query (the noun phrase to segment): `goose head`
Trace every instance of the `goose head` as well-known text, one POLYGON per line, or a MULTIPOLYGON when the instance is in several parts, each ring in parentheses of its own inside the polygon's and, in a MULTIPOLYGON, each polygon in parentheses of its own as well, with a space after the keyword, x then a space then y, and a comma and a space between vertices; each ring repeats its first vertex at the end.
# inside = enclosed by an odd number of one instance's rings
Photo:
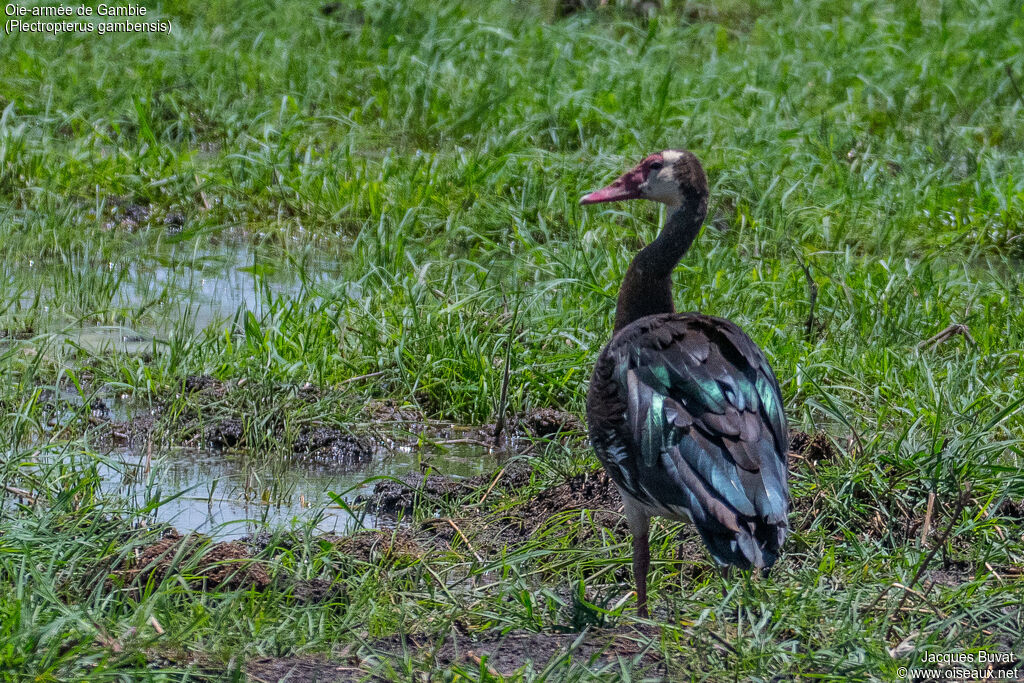
POLYGON ((662 203, 671 208, 678 208, 692 198, 706 197, 708 193, 707 177, 697 156, 686 150, 669 149, 648 156, 633 168, 622 175, 608 186, 590 193, 581 198, 580 203, 584 205, 597 203, 638 199, 645 199, 662 203))

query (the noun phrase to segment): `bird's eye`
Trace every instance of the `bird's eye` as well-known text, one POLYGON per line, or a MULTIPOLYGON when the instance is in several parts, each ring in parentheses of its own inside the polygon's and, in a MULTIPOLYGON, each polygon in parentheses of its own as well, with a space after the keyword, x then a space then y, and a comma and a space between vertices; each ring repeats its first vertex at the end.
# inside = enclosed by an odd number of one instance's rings
POLYGON ((656 161, 651 163, 649 167, 651 171, 660 171, 663 167, 663 163, 659 161, 656 161))

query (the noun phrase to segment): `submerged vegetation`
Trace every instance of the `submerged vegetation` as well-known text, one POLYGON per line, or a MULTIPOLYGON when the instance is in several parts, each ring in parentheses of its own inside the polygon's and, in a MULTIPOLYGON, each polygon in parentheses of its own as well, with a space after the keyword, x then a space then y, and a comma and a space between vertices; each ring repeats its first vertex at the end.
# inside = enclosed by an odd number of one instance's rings
POLYGON ((437 680, 769 680, 773 677, 887 681, 932 653, 1024 652, 1024 270, 1024 16, 1015 2, 860 3, 668 2, 636 12, 629 3, 375 1, 199 3, 169 0, 149 12, 174 24, 171 35, 5 35, 0 48, 0 675, 10 680, 277 680, 408 680, 433 670, 437 680), (765 351, 778 376, 793 429, 791 537, 771 577, 719 579, 687 528, 659 521, 652 532, 652 621, 636 620, 629 573, 630 546, 614 492, 599 474, 580 425, 588 375, 610 328, 616 290, 633 253, 654 235, 659 216, 651 205, 582 212, 576 202, 641 155, 671 147, 692 148, 708 167, 712 204, 704 234, 675 273, 676 306, 736 320, 765 351), (157 477, 183 445, 235 463, 252 506, 289 505, 289 517, 229 542, 178 527, 160 509, 191 499, 204 510, 219 495, 214 484, 183 493, 157 477), (286 484, 281 472, 314 455, 324 467, 354 470, 366 484, 310 502, 286 484), (474 468, 446 471, 448 448, 478 447, 474 468), (401 451, 419 476, 372 480, 401 451), (347 522, 331 534, 319 526, 327 508, 347 522))

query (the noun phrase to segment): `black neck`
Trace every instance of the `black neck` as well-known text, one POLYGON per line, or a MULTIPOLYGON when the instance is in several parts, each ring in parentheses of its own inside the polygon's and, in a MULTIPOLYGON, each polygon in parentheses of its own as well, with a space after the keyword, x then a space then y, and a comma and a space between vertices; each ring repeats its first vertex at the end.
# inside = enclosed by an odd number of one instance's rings
POLYGON ((698 195, 689 198, 671 213, 657 238, 638 253, 631 262, 620 288, 616 312, 615 327, 616 332, 635 320, 649 315, 674 312, 671 287, 671 273, 688 250, 699 232, 707 212, 707 195, 698 195))

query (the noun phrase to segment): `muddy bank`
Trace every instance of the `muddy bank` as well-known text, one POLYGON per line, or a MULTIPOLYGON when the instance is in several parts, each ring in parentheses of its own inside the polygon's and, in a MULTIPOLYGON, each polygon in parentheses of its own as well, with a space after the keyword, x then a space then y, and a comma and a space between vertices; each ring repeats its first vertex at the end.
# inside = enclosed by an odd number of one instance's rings
MULTIPOLYGON (((348 431, 366 439, 377 440, 395 445, 414 446, 422 435, 442 445, 469 442, 493 448, 506 448, 512 440, 524 437, 547 439, 581 436, 586 432, 582 421, 572 413, 549 407, 531 410, 508 418, 499 437, 495 437, 496 425, 464 426, 447 421, 430 418, 418 406, 390 399, 364 399, 345 392, 338 387, 320 387, 307 383, 300 386, 280 386, 271 391, 266 388, 253 388, 245 378, 220 380, 207 375, 186 377, 181 392, 194 402, 192 419, 206 419, 207 424, 219 425, 216 413, 223 412, 223 404, 254 402, 266 403, 266 397, 259 394, 269 392, 283 401, 291 399, 301 404, 324 402, 335 404, 354 417, 353 424, 348 431), (247 391, 254 393, 256 397, 247 395, 247 391)), ((231 437, 231 424, 220 430, 229 433, 230 447, 246 445, 231 437)), ((258 422, 268 423, 265 417, 258 422)))
MULTIPOLYGON (((435 509, 450 503, 458 503, 464 498, 486 489, 477 502, 482 504, 527 487, 536 475, 528 460, 514 460, 494 473, 459 480, 441 475, 412 475, 396 480, 381 481, 376 484, 372 495, 365 499, 369 510, 380 513, 409 512, 417 506, 428 505, 435 509)), ((617 511, 621 510, 621 499, 613 482, 602 469, 598 468, 574 476, 561 483, 542 490, 537 495, 518 506, 516 516, 524 527, 534 528, 554 514, 565 510, 586 509, 617 511)))
POLYGON ((448 503, 458 502, 462 497, 469 495, 473 488, 464 482, 442 475, 411 474, 396 480, 386 480, 377 482, 371 496, 357 498, 356 503, 366 503, 368 510, 374 513, 396 514, 410 512, 418 506, 425 506, 432 510, 439 509, 448 503))
POLYGON ((622 511, 622 503, 617 487, 603 469, 595 469, 574 476, 559 484, 544 489, 516 506, 498 511, 486 518, 481 535, 488 546, 494 548, 525 543, 550 524, 564 523, 560 538, 574 544, 582 543, 592 538, 601 529, 606 529, 622 541, 630 536, 622 511), (580 516, 585 513, 589 521, 580 523, 580 516), (554 522, 555 517, 563 522, 554 522))
POLYGON ((204 590, 232 590, 251 587, 261 590, 271 586, 271 577, 263 563, 254 559, 248 547, 238 542, 211 543, 208 538, 197 534, 182 535, 173 529, 168 529, 161 538, 136 550, 135 554, 123 566, 112 573, 110 580, 112 586, 132 586, 143 587, 148 583, 159 583, 173 575, 185 576, 192 587, 204 590))
MULTIPOLYGON (((302 602, 320 602, 338 597, 345 587, 336 580, 356 570, 354 566, 344 569, 345 563, 334 567, 333 578, 302 579, 285 572, 273 572, 274 559, 280 551, 289 552, 305 540, 294 537, 272 547, 267 539, 258 538, 216 543, 202 534, 180 534, 176 529, 168 529, 157 539, 141 546, 119 567, 111 572, 107 589, 126 588, 137 592, 150 583, 158 583, 175 576, 183 577, 193 589, 205 591, 227 591, 243 589, 274 590, 302 602)), ((315 537, 315 541, 323 546, 328 543, 341 556, 355 562, 375 565, 384 569, 400 568, 421 560, 427 551, 413 535, 407 530, 370 530, 346 536, 329 534, 315 537)))
POLYGON ((521 430, 537 438, 549 438, 559 436, 563 434, 582 434, 586 433, 586 427, 579 418, 568 412, 553 408, 542 408, 517 416, 517 423, 521 430))
POLYGON ((353 683, 371 680, 385 680, 368 677, 368 672, 359 666, 359 658, 352 658, 347 662, 332 661, 326 657, 304 656, 284 658, 265 657, 249 661, 244 668, 245 673, 251 681, 287 681, 291 683, 353 683))
MULTIPOLYGON (((296 432, 287 433, 281 407, 269 407, 270 416, 244 410, 244 406, 234 409, 226 409, 220 403, 229 392, 238 390, 245 384, 240 381, 221 381, 208 376, 189 376, 183 384, 183 392, 197 402, 175 417, 169 416, 167 406, 158 405, 148 410, 138 412, 125 421, 113 421, 109 414, 95 409, 95 402, 103 403, 102 399, 94 399, 93 425, 102 427, 112 446, 137 447, 155 441, 165 446, 218 450, 286 450, 297 461, 317 465, 355 465, 370 461, 378 448, 373 440, 337 426, 316 422, 302 425, 296 432)), ((292 390, 299 396, 315 400, 315 390, 301 387, 292 390)))
MULTIPOLYGON (((141 586, 179 572, 193 586, 201 590, 274 589, 299 602, 317 602, 338 599, 344 589, 344 579, 354 571, 365 571, 368 564, 386 571, 412 566, 437 552, 454 552, 483 561, 539 537, 538 532, 552 527, 554 544, 582 545, 605 531, 621 541, 629 538, 617 487, 602 469, 589 470, 536 491, 536 481, 545 471, 529 458, 512 460, 492 473, 461 479, 439 475, 414 474, 402 479, 378 482, 371 496, 364 501, 368 508, 403 513, 428 510, 441 513, 410 527, 406 523, 396 529, 373 529, 350 534, 320 534, 312 538, 324 550, 333 549, 324 572, 310 580, 272 571, 280 553, 291 553, 309 540, 293 533, 270 536, 267 532, 238 542, 216 543, 198 534, 183 536, 174 531, 137 550, 131 561, 113 573, 114 586, 141 586)), ((842 541, 841 532, 857 522, 857 530, 877 542, 898 532, 914 539, 920 520, 916 517, 910 522, 910 532, 885 528, 878 515, 862 520, 834 515, 835 500, 824 488, 811 496, 795 496, 792 523, 797 530, 820 529, 842 541)), ((955 547, 950 557, 938 556, 922 577, 925 581, 954 586, 992 574, 1015 581, 1021 574, 1021 567, 984 567, 958 560, 955 547)), ((705 550, 690 525, 679 527, 679 559, 692 562, 681 568, 684 575, 695 579, 709 571, 705 550)), ((1017 512, 1019 503, 1009 500, 994 511, 1010 517, 1017 512)), ((615 574, 619 580, 628 581, 631 575, 626 564, 615 574)), ((931 528, 944 524, 944 516, 936 510, 931 528)), ((929 545, 938 541, 934 533, 926 539, 929 545)))
MULTIPOLYGON (((528 486, 535 474, 528 459, 511 462, 496 472, 460 481, 439 475, 411 477, 403 486, 393 481, 379 482, 373 501, 404 505, 432 494, 446 501, 466 499, 469 503, 457 518, 443 517, 429 519, 414 528, 373 529, 345 535, 325 534, 314 536, 323 549, 329 545, 341 558, 389 569, 412 565, 440 546, 449 549, 469 544, 472 552, 496 553, 504 546, 522 544, 551 519, 567 512, 590 510, 596 524, 624 538, 628 534, 621 513, 621 502, 614 484, 601 469, 582 473, 510 505, 520 487, 528 486)), ((333 582, 298 581, 284 575, 273 577, 270 564, 280 552, 291 552, 307 540, 292 533, 273 535, 265 533, 219 544, 203 534, 182 534, 170 528, 163 535, 138 548, 132 557, 111 574, 114 587, 142 586, 151 581, 159 582, 174 574, 182 574, 197 590, 274 589, 292 592, 300 601, 330 598, 336 590, 333 582)), ((592 525, 571 523, 565 530, 582 541, 593 534, 592 525)), ((344 561, 331 571, 347 575, 344 561)))
POLYGON ((799 466, 800 462, 792 463, 793 459, 804 463, 831 462, 837 461, 839 454, 829 438, 824 432, 816 432, 812 435, 801 431, 792 430, 790 434, 790 458, 793 466, 799 466))
POLYGON ((330 543, 339 552, 361 562, 370 563, 385 567, 401 566, 411 564, 423 557, 426 552, 410 531, 401 529, 391 530, 367 530, 347 536, 328 535, 321 537, 319 541, 330 543))
MULTIPOLYGON (((614 483, 602 469, 594 469, 571 477, 525 498, 517 494, 529 486, 538 475, 528 460, 517 460, 493 473, 460 481, 439 475, 415 475, 401 479, 378 482, 372 495, 365 500, 368 509, 377 513, 406 514, 414 509, 438 512, 448 511, 455 514, 424 520, 418 530, 428 535, 431 542, 446 545, 469 543, 473 548, 497 549, 526 542, 551 519, 566 513, 588 511, 597 526, 611 530, 615 535, 623 538, 629 535, 623 520, 621 499, 614 483)), ((568 524, 566 533, 573 534, 576 542, 584 541, 595 532, 590 525, 568 524)))
POLYGON ((393 480, 383 480, 376 483, 371 495, 358 498, 357 502, 365 503, 368 510, 374 513, 393 515, 410 512, 417 507, 438 511, 447 505, 459 502, 482 489, 486 489, 477 501, 466 502, 487 502, 483 495, 499 497, 503 494, 530 485, 534 470, 528 461, 517 458, 494 472, 463 479, 458 479, 438 474, 413 474, 393 480))
MULTIPOLYGON (((344 646, 330 655, 306 655, 290 657, 252 657, 240 668, 252 680, 304 683, 348 683, 358 681, 391 680, 394 672, 439 670, 457 667, 464 670, 485 672, 490 676, 513 676, 519 670, 540 672, 557 660, 561 660, 560 671, 597 672, 609 667, 615 672, 622 663, 635 675, 661 680, 667 676, 667 663, 660 651, 660 628, 640 625, 590 631, 586 633, 539 633, 518 629, 503 633, 497 629, 471 635, 456 627, 446 635, 422 633, 401 634, 344 646)), ((149 652, 148 658, 153 666, 184 667, 199 675, 216 675, 225 671, 225 664, 179 652, 149 652)))
POLYGON ((619 516, 622 510, 622 501, 618 490, 613 481, 603 469, 596 469, 573 476, 561 484, 543 490, 537 495, 520 506, 517 516, 523 530, 532 532, 554 515, 567 511, 587 509, 619 516))
POLYGON ((375 451, 373 444, 368 440, 332 427, 318 425, 312 427, 304 428, 292 442, 291 447, 293 458, 308 463, 324 465, 353 465, 370 461, 375 451))
POLYGON ((540 633, 517 629, 505 633, 495 630, 473 634, 458 633, 455 629, 443 638, 429 634, 397 635, 375 641, 367 649, 374 653, 368 661, 393 659, 399 662, 409 657, 421 667, 444 668, 459 665, 475 670, 486 669, 491 676, 510 676, 523 667, 532 664, 533 671, 538 672, 559 656, 564 657, 567 669, 570 661, 586 670, 595 671, 623 660, 630 662, 629 670, 635 675, 665 675, 665 664, 659 650, 659 628, 647 626, 629 626, 610 629, 596 629, 582 636, 578 633, 540 633))
MULTIPOLYGON (((152 442, 164 447, 184 447, 220 451, 289 452, 297 459, 324 465, 351 465, 368 462, 376 452, 400 449, 443 448, 469 445, 503 453, 529 453, 537 447, 533 440, 558 440, 579 439, 585 436, 585 427, 578 416, 555 408, 539 408, 508 417, 499 437, 495 438, 496 425, 465 426, 428 417, 418 406, 392 399, 368 399, 339 386, 264 384, 244 378, 219 379, 209 375, 192 375, 182 379, 172 395, 122 419, 102 409, 103 399, 95 396, 93 403, 99 407, 88 417, 95 436, 115 446, 146 447, 152 442)), ((74 413, 74 405, 63 412, 74 413)))

